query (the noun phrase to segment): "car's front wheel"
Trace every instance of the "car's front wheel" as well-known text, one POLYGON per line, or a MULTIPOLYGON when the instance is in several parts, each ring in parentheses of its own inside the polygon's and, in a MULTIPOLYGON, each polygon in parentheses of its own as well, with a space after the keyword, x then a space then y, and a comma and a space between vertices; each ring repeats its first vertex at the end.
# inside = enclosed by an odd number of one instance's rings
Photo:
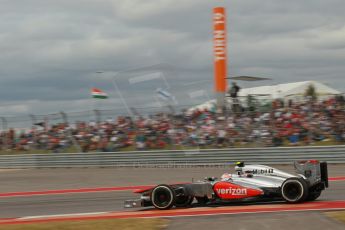
POLYGON ((297 203, 302 202, 306 200, 308 196, 308 187, 306 181, 301 178, 296 178, 298 177, 294 178, 289 178, 284 181, 281 187, 281 194, 283 199, 289 203, 297 203))
POLYGON ((152 205, 158 209, 169 209, 175 205, 176 199, 176 194, 174 190, 168 185, 167 185, 161 184, 163 185, 159 185, 154 188, 151 193, 151 199, 152 205))

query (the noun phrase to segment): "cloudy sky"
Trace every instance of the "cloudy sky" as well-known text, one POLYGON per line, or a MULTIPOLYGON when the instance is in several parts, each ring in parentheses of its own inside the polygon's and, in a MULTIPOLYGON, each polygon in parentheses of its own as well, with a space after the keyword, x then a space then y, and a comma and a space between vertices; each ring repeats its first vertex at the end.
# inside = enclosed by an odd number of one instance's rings
POLYGON ((306 80, 318 80, 344 92, 345 54, 345 0, 229 0, 225 1, 209 0, 36 0, 1 0, 0 17, 0 116, 53 113, 63 110, 68 112, 89 110, 95 108, 105 108, 122 110, 128 107, 150 107, 160 103, 155 92, 158 88, 167 90, 176 97, 176 105, 193 104, 213 97, 212 26, 212 7, 223 6, 227 8, 228 46, 229 61, 228 66, 229 75, 251 75, 274 78, 269 84, 306 80), (99 87, 109 94, 110 99, 106 101, 95 101, 90 98, 90 87, 99 87))

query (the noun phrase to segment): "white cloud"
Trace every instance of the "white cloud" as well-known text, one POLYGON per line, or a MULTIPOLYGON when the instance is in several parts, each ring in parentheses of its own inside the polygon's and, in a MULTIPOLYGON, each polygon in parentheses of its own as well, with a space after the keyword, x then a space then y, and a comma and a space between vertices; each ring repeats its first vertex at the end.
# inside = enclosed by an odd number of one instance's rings
POLYGON ((334 52, 343 50, 345 47, 345 24, 343 27, 339 28, 328 29, 320 30, 315 30, 310 33, 314 36, 311 39, 310 46, 311 48, 322 49, 329 49, 333 51, 334 52))

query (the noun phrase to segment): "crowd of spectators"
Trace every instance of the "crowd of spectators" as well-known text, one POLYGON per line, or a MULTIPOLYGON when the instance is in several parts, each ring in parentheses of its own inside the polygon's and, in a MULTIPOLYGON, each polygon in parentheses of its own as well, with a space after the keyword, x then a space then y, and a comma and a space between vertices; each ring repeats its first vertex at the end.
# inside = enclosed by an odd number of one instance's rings
POLYGON ((44 123, 40 126, 35 126, 30 130, 19 132, 12 129, 0 132, 0 147, 2 151, 48 150, 54 152, 70 151, 78 147, 84 152, 96 151, 107 152, 125 150, 171 149, 180 149, 194 147, 241 147, 307 145, 318 142, 341 143, 345 142, 345 121, 344 100, 337 97, 322 101, 295 102, 284 103, 278 100, 272 102, 270 107, 266 112, 255 109, 249 111, 244 109, 236 114, 230 112, 228 114, 205 110, 185 111, 177 115, 162 113, 149 116, 119 117, 101 122, 78 122, 71 124, 62 123, 53 125, 44 123))

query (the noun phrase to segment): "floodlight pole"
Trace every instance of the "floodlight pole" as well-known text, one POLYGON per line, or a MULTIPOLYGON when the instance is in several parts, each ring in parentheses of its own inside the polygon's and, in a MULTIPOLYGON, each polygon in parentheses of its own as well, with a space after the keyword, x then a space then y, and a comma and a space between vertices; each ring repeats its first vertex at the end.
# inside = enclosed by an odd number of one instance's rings
POLYGON ((134 117, 134 116, 131 110, 128 106, 118 86, 115 79, 116 79, 117 76, 119 72, 118 72, 113 76, 112 81, 113 85, 115 90, 119 96, 121 101, 125 107, 130 116, 130 117, 134 117))

